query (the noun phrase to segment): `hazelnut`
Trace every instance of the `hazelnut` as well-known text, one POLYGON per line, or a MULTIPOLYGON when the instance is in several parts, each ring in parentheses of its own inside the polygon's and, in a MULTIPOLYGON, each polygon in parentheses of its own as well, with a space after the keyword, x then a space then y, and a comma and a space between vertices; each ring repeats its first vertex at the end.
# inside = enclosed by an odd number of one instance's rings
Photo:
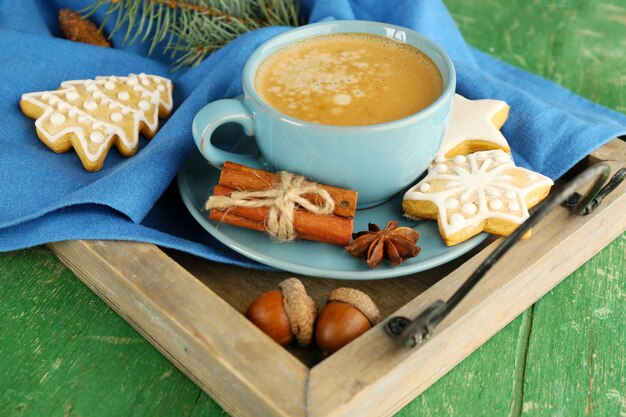
POLYGON ((265 333, 278 343, 284 346, 292 343, 295 339, 300 346, 305 346, 311 344, 313 337, 313 327, 317 313, 314 301, 308 295, 302 282, 296 278, 289 278, 279 284, 279 289, 262 294, 251 303, 246 312, 246 317, 265 333))
POLYGON ((326 356, 336 351, 368 330, 374 325, 380 321, 380 315, 377 307, 368 295, 358 290, 349 288, 339 288, 330 293, 326 304, 318 316, 316 331, 316 343, 326 356))

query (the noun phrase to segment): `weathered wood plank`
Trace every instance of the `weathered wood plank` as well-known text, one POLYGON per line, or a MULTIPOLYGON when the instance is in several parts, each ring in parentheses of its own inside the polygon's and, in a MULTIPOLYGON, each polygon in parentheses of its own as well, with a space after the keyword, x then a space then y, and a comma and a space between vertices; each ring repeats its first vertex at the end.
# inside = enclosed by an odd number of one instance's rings
POLYGON ((235 415, 304 416, 305 390, 308 370, 305 366, 252 325, 243 316, 155 246, 134 242, 74 241, 56 243, 50 246, 65 264, 95 292, 109 304, 169 359, 229 412, 235 415))
POLYGON ((467 41, 477 48, 518 67, 552 80, 593 101, 626 114, 626 97, 624 79, 624 40, 626 36, 626 25, 624 21, 626 6, 623 0, 596 0, 592 2, 580 0, 563 0, 556 2, 549 0, 513 0, 505 2, 494 0, 477 1, 457 0, 444 0, 467 41))
POLYGON ((626 234, 622 234, 570 277, 545 296, 450 372, 398 413, 395 417, 424 416, 450 417, 459 416, 568 416, 619 416, 625 413, 626 344, 623 328, 626 321, 626 270, 625 259, 626 234), (593 413, 587 414, 587 399, 591 399, 593 413), (511 364, 512 348, 516 349, 515 366, 511 364), (596 341, 593 353, 589 351, 591 339, 596 341), (591 397, 588 383, 593 377, 591 397))
POLYGON ((521 409, 521 387, 518 383, 519 373, 523 373, 527 342, 526 334, 528 330, 526 324, 529 320, 530 312, 528 311, 508 325, 461 363, 398 413, 396 417, 426 416, 430 417, 457 416, 487 417, 515 415, 515 410, 521 409))
POLYGON ((529 417, 551 415, 576 416, 626 416, 626 234, 623 235, 572 275, 568 280, 536 304, 525 373, 523 415, 529 417))
MULTIPOLYGON (((479 247, 466 256, 436 268, 396 280, 347 281, 343 280, 320 279, 315 277, 299 276, 319 309, 324 305, 330 292, 338 287, 347 286, 364 291, 375 301, 383 317, 395 311, 420 294, 463 263, 464 259, 478 252, 479 247)), ((260 294, 278 288, 278 283, 294 274, 284 272, 269 272, 243 269, 221 264, 211 264, 209 269, 206 262, 190 255, 173 251, 167 251, 171 257, 239 312, 244 313, 248 305, 260 294)), ((314 366, 323 359, 320 350, 304 348, 292 345, 286 348, 309 367, 314 366)))
MULTIPOLYGON (((524 415, 534 416, 555 415, 580 416, 584 415, 613 416, 626 415, 626 398, 624 354, 624 300, 616 297, 608 288, 623 292, 614 282, 624 284, 624 252, 622 239, 615 242, 599 257, 593 259, 553 293, 538 302, 535 311, 525 384, 524 415), (615 313, 601 321, 598 316, 606 308, 615 313), (613 271, 612 278, 595 273, 596 269, 613 271)), ((552 71, 546 75, 573 90, 595 101, 626 113, 626 100, 623 65, 624 57, 623 48, 616 48, 616 40, 626 38, 626 4, 618 0, 592 2, 571 1, 561 5, 569 9, 554 35, 552 58, 552 71)), ((623 146, 619 152, 613 144, 595 155, 602 159, 626 160, 623 146)), ((545 24, 546 17, 538 16, 538 24, 545 24)), ((519 43, 527 43, 529 38, 519 36, 519 43)))
POLYGON ((68 416, 159 416, 186 415, 190 413, 200 390, 82 283, 45 248, 41 247, 23 251, 0 254, 0 399, 0 416, 13 417, 68 416))
MULTIPOLYGON (((587 98, 626 113, 626 85, 623 80, 623 39, 626 39, 626 26, 623 19, 626 14, 623 0, 616 0, 587 2, 573 1, 550 2, 546 1, 534 2, 515 0, 506 3, 496 0, 484 0, 469 2, 462 0, 445 0, 467 40, 476 47, 515 65, 552 79, 587 98), (490 23, 486 26, 483 16, 490 16, 490 23)), ((562 371, 561 365, 572 360, 573 350, 586 348, 587 341, 581 338, 573 340, 567 331, 563 335, 556 324, 552 329, 546 328, 543 336, 558 345, 564 337, 569 340, 569 349, 543 356, 536 354, 533 366, 541 370, 526 375, 526 385, 532 385, 532 395, 514 415, 520 415, 523 410, 530 415, 550 416, 561 415, 586 415, 585 410, 559 407, 552 401, 557 385, 550 379, 552 374, 562 371)), ((587 278, 599 283, 593 287, 585 285, 589 296, 570 299, 571 290, 578 285, 573 283, 582 271, 590 271, 587 265, 538 302, 538 307, 557 298, 553 309, 538 308, 533 311, 534 325, 546 315, 556 314, 565 316, 571 311, 587 310, 588 297, 605 297, 601 282, 606 282, 607 277, 592 274, 587 278)), ((492 404, 487 396, 468 397, 464 407, 455 409, 455 416, 489 415, 492 404)), ((423 397, 428 406, 422 412, 427 416, 431 409, 444 410, 441 406, 447 403, 442 396, 448 392, 437 388, 438 383, 417 399, 418 404, 423 397)), ((559 380, 564 404, 569 404, 570 395, 583 396, 585 391, 574 378, 559 380)), ((592 160, 626 160, 625 148, 612 143, 596 154, 592 160)), ((620 256, 611 249, 620 243, 614 242, 588 263, 601 266, 613 265, 620 256)), ((613 358, 613 368, 605 367, 597 372, 613 374, 613 383, 620 378, 626 378, 626 371, 618 358, 613 358)), ((531 339, 531 350, 544 348, 547 342, 542 338, 531 339)), ((595 378, 594 387, 606 391, 607 377, 595 378)), ((604 408, 596 415, 619 416, 621 410, 604 408)), ((613 312, 624 312, 626 303, 611 302, 613 312)), ((498 364, 498 352, 481 349, 481 354, 490 356, 498 364)), ((604 345, 612 345, 615 334, 604 333, 604 345)), ((461 388, 453 397, 464 399, 466 390, 461 388)), ((620 396, 609 394, 615 404, 619 403, 620 396)), ((451 371, 451 378, 456 377, 460 367, 451 371)), ((442 412, 434 415, 453 415, 442 412)), ((487 371, 485 379, 492 378, 487 371)), ((509 343, 516 343, 512 337, 509 343)), ((588 368, 581 366, 581 372, 588 368)))
MULTIPOLYGON (((552 78, 593 99, 624 112, 626 108, 623 77, 623 43, 624 25, 620 23, 624 8, 622 0, 586 2, 561 1, 557 4, 549 1, 530 2, 517 0, 506 3, 496 1, 470 2, 463 0, 446 0, 470 42, 491 53, 517 65, 552 78), (553 41, 552 34, 558 30, 571 40, 568 44, 553 41), (602 33, 611 35, 609 40, 592 41, 602 33), (567 26, 574 27, 585 36, 567 32, 567 26), (601 14, 601 19, 594 20, 586 17, 595 13, 601 14), (554 53, 553 44, 567 54, 554 53), (484 16, 489 16, 489 24, 485 24, 484 16)), ((68 373, 65 380, 60 374, 54 386, 47 384, 47 391, 12 403, 11 408, 0 396, 0 415, 45 415, 58 403, 63 404, 67 398, 82 397, 70 414, 82 416, 109 416, 111 411, 101 399, 109 399, 119 407, 120 415, 185 415, 190 403, 195 417, 223 415, 205 395, 190 402, 187 395, 169 395, 169 388, 178 373, 174 368, 170 377, 158 382, 158 371, 142 373, 128 363, 150 367, 151 360, 168 365, 150 346, 139 349, 140 344, 118 345, 112 346, 125 360, 114 362, 105 350, 101 351, 91 344, 74 345, 48 343, 48 356, 43 359, 41 353, 20 352, 11 344, 14 353, 0 360, 0 368, 16 360, 26 371, 45 366, 52 368, 58 356, 66 363, 65 355, 86 352, 90 359, 71 363, 74 374, 68 373), (93 384, 77 384, 92 374, 99 380, 93 384), (125 392, 119 392, 117 384, 121 380, 125 387, 125 392), (154 381, 151 385, 143 385, 143 376, 154 381), (64 390, 64 386, 73 387, 75 391, 64 390), (100 367, 94 368, 93 362, 101 362, 100 367), (107 390, 113 393, 111 397, 106 397, 107 390)), ((494 387, 489 382, 501 375, 500 367, 491 374, 484 366, 479 375, 475 368, 468 369, 463 366, 476 356, 483 357, 476 366, 498 360, 506 344, 488 343, 415 402, 425 406, 400 415, 486 415, 498 415, 500 401, 496 398, 491 403, 489 393, 494 387), (477 386, 486 386, 484 395, 469 387, 466 391, 470 376, 477 386), (456 381, 447 385, 448 378, 456 381)), ((105 330, 117 329, 116 322, 127 331, 110 333, 118 337, 137 337, 114 313, 93 313, 94 306, 106 307, 92 295, 81 300, 71 297, 75 289, 82 287, 67 273, 67 290, 49 286, 18 289, 12 292, 8 300, 20 299, 17 304, 7 301, 6 293, 0 290, 0 313, 18 311, 25 316, 14 320, 17 336, 19 328, 40 315, 51 314, 42 296, 50 291, 62 292, 72 304, 64 306, 65 299, 58 299, 51 319, 62 321, 64 315, 73 317, 79 327, 93 315, 105 330), (95 303, 87 308, 87 301, 95 303)), ((17 282, 32 283, 22 276, 30 272, 40 278, 48 276, 45 268, 37 269, 39 255, 31 257, 31 250, 20 252, 18 272, 9 276, 17 282)), ((550 366, 553 356, 536 357, 539 369, 535 376, 527 376, 528 382, 558 371, 550 366)), ((64 328, 48 321, 43 322, 55 329, 50 337, 72 340, 74 336, 72 325, 64 328)), ((524 408, 529 414, 551 416, 557 413, 546 407, 534 407, 535 400, 530 397, 524 408)), ((44 345, 51 330, 42 324, 31 337, 41 337, 44 345)), ((602 366, 597 372, 615 372, 625 378, 623 369, 602 366)), ((24 371, 23 380, 38 380, 41 373, 24 371)), ((623 404, 623 390, 621 396, 606 394, 607 401, 623 404)), ((589 301, 580 296, 570 308, 577 309, 589 301)), ((612 415, 620 416, 622 409, 598 407, 612 415)), ((605 377, 595 377, 593 386, 602 389, 605 377)), ((602 286, 589 288, 589 292, 603 297, 602 286)), ((616 335, 604 333, 603 337, 610 346, 616 335)), ((0 253, 0 273, 16 269, 1 269, 6 260, 0 253)), ((542 401, 548 395, 537 389, 535 397, 542 401)), ((553 330, 545 335, 558 340, 560 333, 553 330)), ((614 258, 605 258, 599 266, 611 265, 614 258)), ((621 311, 623 303, 612 306, 611 312, 621 311)), ((7 325, 0 320, 0 340, 7 325)), ((18 343, 24 339, 10 337, 9 343, 18 343)), ((608 277, 597 275, 593 279, 604 282, 608 277)), ((509 339, 515 344, 514 332, 508 332, 509 339)), ((545 299, 554 297, 565 284, 545 299)), ((532 393, 540 385, 527 387, 532 393)), ((47 260, 45 264, 58 265, 55 261, 47 260)), ((574 383, 572 378, 558 383, 574 383)), ((66 410, 61 407, 58 414, 63 416, 66 410)))
MULTIPOLYGON (((626 212, 622 209, 626 203, 626 184, 622 184, 591 216, 578 217, 561 208, 554 210, 543 222, 540 234, 536 233, 531 240, 519 242, 515 248, 515 255, 501 259, 498 268, 507 273, 491 272, 441 324, 438 331, 428 343, 416 351, 401 350, 386 337, 380 324, 360 338, 359 343, 350 344, 311 370, 310 382, 310 416, 357 416, 367 412, 377 415, 386 415, 423 391, 500 329, 626 229, 626 212), (400 384, 401 380, 412 380, 412 384, 400 384), (332 386, 324 381, 335 381, 332 386)), ((490 246, 400 310, 400 314, 414 317, 434 300, 447 298, 494 247, 490 246)))
MULTIPOLYGON (((211 393, 232 412, 248 415, 262 409, 264 415, 293 415, 294 410, 305 414, 303 409, 307 369, 299 364, 286 366, 295 373, 295 396, 300 395, 301 402, 293 401, 291 410, 286 409, 281 401, 294 399, 294 392, 282 393, 285 374, 268 376, 262 368, 274 369, 286 365, 275 361, 296 360, 255 331, 238 312, 210 291, 196 278, 156 248, 146 244, 95 242, 66 242, 53 245, 56 251, 80 277, 124 316, 204 389, 211 393), (244 348, 235 355, 229 355, 227 329, 238 328, 238 337, 248 334, 256 350, 244 348), (218 322, 205 319, 203 304, 209 304, 213 311, 219 311, 218 322), (245 392, 247 399, 238 394, 236 403, 229 388, 234 383, 250 391, 245 392), (243 372, 244 363, 263 361, 263 366, 248 367, 243 372), (227 379, 227 388, 213 381, 219 376, 227 379), (203 367, 206 360, 221 373, 203 367), (265 353, 256 352, 266 342, 265 353), (263 395, 256 394, 260 387, 264 390, 263 395)), ((536 236, 530 246, 526 242, 519 244, 529 253, 517 252, 519 258, 536 260, 534 266, 518 259, 504 265, 511 275, 497 278, 468 299, 465 312, 450 315, 455 319, 418 352, 435 349, 439 360, 421 360, 428 366, 439 366, 444 372, 464 357, 562 278, 563 268, 575 268, 617 230, 626 228, 626 214, 616 209, 620 201, 626 200, 622 187, 615 194, 608 197, 602 207, 592 216, 584 219, 564 215, 564 209, 546 221, 550 226, 539 240, 536 236), (580 247, 575 248, 570 263, 558 263, 557 259, 568 260, 563 241, 575 242, 583 232, 589 233, 591 253, 580 247), (544 280, 535 288, 519 282, 522 274, 536 274, 561 267, 551 280, 544 280), (616 211, 616 223, 612 230, 592 224, 616 211), (459 326, 474 327, 479 323, 484 327, 470 338, 460 339, 459 326), (514 299, 513 307, 500 305, 514 299), (551 266, 549 256, 552 251, 555 255, 551 266)), ((376 351, 377 356, 387 351, 379 369, 359 368, 362 358, 371 359, 373 352, 364 353, 374 345, 384 346, 389 340, 379 334, 375 340, 365 340, 376 331, 371 331, 358 341, 358 349, 341 360, 342 350, 312 369, 308 405, 312 415, 357 415, 373 404, 363 399, 356 402, 354 398, 363 396, 365 391, 373 389, 363 381, 370 379, 372 387, 384 385, 396 390, 392 393, 381 391, 371 394, 377 414, 386 414, 443 375, 436 369, 423 372, 407 394, 401 393, 409 384, 398 387, 397 378, 407 374, 401 368, 413 366, 410 359, 400 366, 393 348, 376 351), (332 362, 336 359, 351 364, 348 371, 332 362), (338 394, 347 396, 347 400, 333 399, 338 394), (357 379, 356 385, 350 386, 350 378, 357 379), (315 395, 323 395, 324 401, 316 400, 315 395)), ((467 275, 485 253, 481 253, 420 296, 404 310, 435 296, 439 297, 456 286, 454 276, 467 275)), ((219 282, 241 281, 240 272, 222 271, 214 265, 210 270, 220 276, 219 282)))

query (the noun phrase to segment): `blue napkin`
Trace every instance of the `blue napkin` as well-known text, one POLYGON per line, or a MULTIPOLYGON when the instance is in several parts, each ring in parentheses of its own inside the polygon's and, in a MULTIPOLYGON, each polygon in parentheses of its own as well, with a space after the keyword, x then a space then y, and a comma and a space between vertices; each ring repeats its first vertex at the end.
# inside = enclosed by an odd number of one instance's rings
MULTIPOLYGON (((191 122, 197 111, 211 100, 242 94, 241 70, 249 54, 265 40, 288 29, 283 27, 266 28, 241 36, 194 68, 171 73, 170 58, 159 53, 147 55, 148 45, 139 43, 123 46, 121 32, 112 37, 114 48, 103 48, 72 42, 59 37, 57 19, 59 7, 81 10, 86 2, 79 0, 23 0, 19 2, 0 0, 0 113, 4 116, 0 128, 0 251, 14 250, 49 242, 73 239, 111 239, 144 241, 188 252, 215 261, 257 268, 261 266, 227 249, 198 226, 185 209, 172 182, 178 170, 195 147, 191 135, 191 122), (65 80, 93 78, 100 75, 123 75, 141 72, 170 77, 174 83, 175 112, 149 143, 142 139, 138 155, 126 159, 111 149, 101 171, 94 173, 85 172, 75 153, 54 154, 36 138, 34 122, 20 112, 18 104, 22 93, 55 89, 65 80)), ((301 13, 310 22, 328 19, 356 19, 382 21, 411 28, 433 39, 453 58, 458 74, 457 92, 470 98, 492 98, 504 100, 511 105, 511 114, 502 131, 509 141, 517 163, 556 179, 587 154, 612 138, 626 133, 626 117, 590 102, 548 81, 510 66, 470 47, 464 40, 445 7, 439 0, 404 0, 389 7, 377 0, 355 1, 344 0, 326 1, 302 0, 301 13)), ((100 10, 91 18, 99 23, 103 20, 106 10, 100 10)), ((106 23, 109 32, 113 23, 106 23)))

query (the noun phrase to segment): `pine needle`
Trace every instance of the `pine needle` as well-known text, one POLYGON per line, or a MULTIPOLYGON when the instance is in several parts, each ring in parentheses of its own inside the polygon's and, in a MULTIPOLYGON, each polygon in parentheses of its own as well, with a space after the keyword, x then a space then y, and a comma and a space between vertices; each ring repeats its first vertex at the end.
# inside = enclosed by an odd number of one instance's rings
POLYGON ((120 31, 124 31, 124 44, 132 43, 138 40, 150 42, 149 52, 152 53, 158 45, 164 45, 164 53, 169 53, 174 60, 174 70, 184 66, 195 66, 211 54, 239 36, 256 29, 269 26, 298 26, 298 0, 97 0, 81 12, 85 16, 89 16, 101 7, 108 7, 104 23, 114 15, 116 20, 109 37, 120 31))

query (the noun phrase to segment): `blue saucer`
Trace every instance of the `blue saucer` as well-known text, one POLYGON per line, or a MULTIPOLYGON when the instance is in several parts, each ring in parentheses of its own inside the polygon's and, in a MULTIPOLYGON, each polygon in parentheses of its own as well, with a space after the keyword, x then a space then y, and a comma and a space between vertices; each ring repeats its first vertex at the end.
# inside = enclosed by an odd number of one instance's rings
POLYGON ((194 152, 179 173, 177 179, 179 189, 183 202, 199 224, 218 240, 230 248, 258 262, 297 274, 338 279, 365 280, 398 277, 426 270, 450 261, 464 254, 484 241, 488 235, 483 233, 453 247, 447 247, 441 239, 436 222, 430 221, 414 222, 403 217, 401 207, 402 195, 398 195, 381 205, 367 209, 358 210, 355 219, 355 231, 366 230, 369 222, 384 227, 389 220, 398 220, 401 226, 412 227, 420 232, 418 244, 422 249, 418 256, 408 260, 396 267, 384 263, 375 269, 370 269, 365 262, 351 256, 341 247, 322 243, 300 240, 285 244, 274 243, 266 234, 208 220, 208 212, 202 208, 214 186, 219 182, 220 171, 210 165, 198 152, 194 152))

